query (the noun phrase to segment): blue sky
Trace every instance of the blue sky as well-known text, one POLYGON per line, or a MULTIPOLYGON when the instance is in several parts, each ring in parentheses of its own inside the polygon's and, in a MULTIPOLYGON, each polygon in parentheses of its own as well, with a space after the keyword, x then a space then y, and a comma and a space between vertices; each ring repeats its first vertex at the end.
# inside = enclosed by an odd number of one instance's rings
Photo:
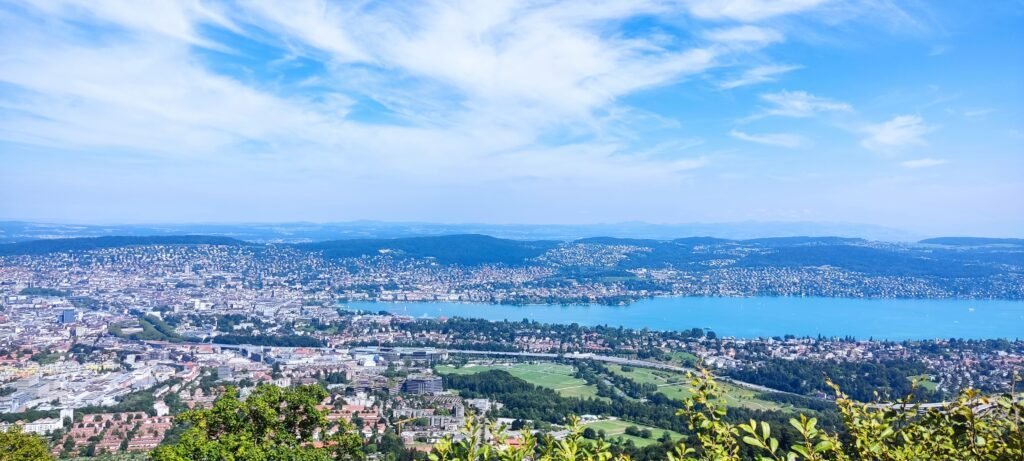
POLYGON ((811 221, 877 224, 925 234, 1024 235, 1024 1, 714 0, 388 2, 17 0, 0 4, 0 218, 85 223, 329 221, 361 220, 510 223, 811 221))

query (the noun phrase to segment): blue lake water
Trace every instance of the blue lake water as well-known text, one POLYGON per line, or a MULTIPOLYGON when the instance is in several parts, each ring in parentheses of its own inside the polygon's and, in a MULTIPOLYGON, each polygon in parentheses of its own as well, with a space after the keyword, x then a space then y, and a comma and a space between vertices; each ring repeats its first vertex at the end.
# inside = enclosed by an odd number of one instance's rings
POLYGON ((512 306, 488 304, 431 302, 423 303, 348 303, 349 308, 376 312, 382 310, 414 317, 462 317, 492 320, 533 320, 545 323, 576 323, 589 326, 598 325, 620 326, 634 329, 679 330, 694 328, 708 328, 720 335, 738 337, 764 337, 791 334, 799 336, 851 336, 861 339, 871 338, 892 340, 946 338, 1024 338, 1024 301, 920 300, 761 297, 745 298, 710 297, 666 297, 642 300, 626 306, 578 305, 542 305, 512 306))

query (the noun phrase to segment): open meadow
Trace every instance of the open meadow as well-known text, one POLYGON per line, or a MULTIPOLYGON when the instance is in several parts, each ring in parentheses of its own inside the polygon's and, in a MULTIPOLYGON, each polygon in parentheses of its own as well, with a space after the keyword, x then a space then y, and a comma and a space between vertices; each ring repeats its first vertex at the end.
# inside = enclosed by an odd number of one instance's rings
POLYGON ((547 362, 538 362, 536 363, 501 363, 485 365, 469 364, 459 368, 445 365, 436 367, 437 374, 474 374, 496 369, 506 371, 512 375, 535 385, 552 389, 565 397, 578 397, 582 398, 597 397, 595 386, 589 385, 584 381, 575 377, 576 370, 574 366, 547 362))

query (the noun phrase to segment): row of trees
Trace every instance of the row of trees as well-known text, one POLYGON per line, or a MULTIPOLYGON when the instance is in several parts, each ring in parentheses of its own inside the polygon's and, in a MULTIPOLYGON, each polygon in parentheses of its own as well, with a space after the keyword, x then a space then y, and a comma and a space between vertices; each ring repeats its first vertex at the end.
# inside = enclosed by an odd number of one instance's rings
POLYGON ((930 391, 922 387, 915 387, 910 377, 929 373, 927 367, 920 362, 905 360, 890 360, 875 362, 842 362, 774 359, 768 359, 755 366, 737 368, 728 372, 729 376, 744 381, 757 384, 781 391, 804 395, 830 392, 825 377, 840 385, 853 399, 861 401, 876 401, 876 393, 884 399, 892 399, 912 394, 919 400, 934 401, 941 400, 942 396, 940 392, 930 391))

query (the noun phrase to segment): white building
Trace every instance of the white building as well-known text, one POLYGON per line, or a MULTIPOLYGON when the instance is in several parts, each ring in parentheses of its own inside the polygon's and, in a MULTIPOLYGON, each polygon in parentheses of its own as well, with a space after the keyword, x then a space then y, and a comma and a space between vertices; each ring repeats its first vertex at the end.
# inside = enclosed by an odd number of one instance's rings
POLYGON ((23 431, 25 432, 43 435, 48 434, 56 430, 63 428, 63 422, 58 418, 45 418, 23 424, 23 431))

